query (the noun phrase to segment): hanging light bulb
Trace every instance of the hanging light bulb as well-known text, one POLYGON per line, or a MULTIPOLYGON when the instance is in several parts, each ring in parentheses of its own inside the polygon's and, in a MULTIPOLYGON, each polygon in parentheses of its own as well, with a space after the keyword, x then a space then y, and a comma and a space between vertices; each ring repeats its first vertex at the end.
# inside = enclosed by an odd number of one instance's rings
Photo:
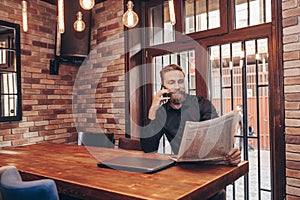
POLYGON ((83 9, 88 10, 92 9, 93 8, 95 4, 95 0, 79 0, 80 5, 83 9))
POLYGON ((122 17, 123 23, 124 25, 129 28, 132 28, 136 26, 139 20, 138 15, 133 11, 133 7, 134 5, 132 1, 130 0, 127 2, 127 6, 128 10, 123 14, 123 19, 122 17))
POLYGON ((61 34, 65 32, 64 17, 64 0, 58 0, 58 30, 60 34, 61 32, 61 34))
POLYGON ((82 21, 82 16, 83 16, 82 12, 78 11, 76 15, 77 16, 77 20, 75 21, 73 25, 74 29, 78 32, 80 32, 84 31, 85 27, 85 24, 83 20, 82 21))
POLYGON ((28 31, 28 25, 27 10, 27 2, 26 0, 22 0, 22 15, 23 27, 23 31, 26 32, 28 31))
POLYGON ((173 0, 169 0, 168 2, 169 8, 170 17, 170 21, 172 25, 175 25, 176 21, 175 13, 174 2, 173 0))

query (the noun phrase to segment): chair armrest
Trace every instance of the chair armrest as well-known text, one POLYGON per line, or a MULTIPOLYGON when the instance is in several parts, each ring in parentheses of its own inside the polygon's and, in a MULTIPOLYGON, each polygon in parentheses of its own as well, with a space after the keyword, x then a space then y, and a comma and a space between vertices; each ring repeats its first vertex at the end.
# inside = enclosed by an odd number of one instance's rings
POLYGON ((1 191, 3 199, 8 200, 18 199, 19 200, 42 200, 40 199, 47 200, 57 200, 59 199, 57 190, 56 185, 54 181, 50 179, 46 179, 31 181, 22 181, 21 177, 17 169, 15 168, 14 168, 6 170, 2 175, 1 178, 1 191))

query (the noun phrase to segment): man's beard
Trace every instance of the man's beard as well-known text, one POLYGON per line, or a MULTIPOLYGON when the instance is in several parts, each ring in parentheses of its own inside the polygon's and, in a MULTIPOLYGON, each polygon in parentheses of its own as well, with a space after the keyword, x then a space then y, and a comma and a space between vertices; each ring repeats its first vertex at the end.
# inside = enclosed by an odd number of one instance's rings
POLYGON ((181 90, 177 90, 177 91, 171 93, 170 102, 174 104, 178 105, 185 101, 186 97, 186 92, 181 90))

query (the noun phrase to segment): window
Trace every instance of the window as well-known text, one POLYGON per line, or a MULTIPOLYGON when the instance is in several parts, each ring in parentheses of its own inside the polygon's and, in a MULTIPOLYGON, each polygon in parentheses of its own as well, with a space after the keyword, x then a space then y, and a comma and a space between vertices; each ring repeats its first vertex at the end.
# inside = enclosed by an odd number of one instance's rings
POLYGON ((271 22, 271 0, 235 0, 235 28, 237 29, 255 25, 271 22))
MULTIPOLYGON (((211 99, 216 108, 219 113, 226 113, 238 105, 242 105, 243 109, 243 124, 248 127, 253 129, 250 135, 248 128, 240 132, 237 131, 235 137, 235 146, 240 148, 243 153, 244 160, 249 160, 250 165, 249 167, 250 185, 249 192, 254 199, 271 199, 271 193, 270 163, 271 153, 270 149, 269 110, 269 104, 270 100, 268 91, 269 87, 268 70, 269 60, 268 42, 267 38, 253 40, 243 41, 213 46, 209 47, 210 57, 210 77, 211 99), (247 149, 242 147, 248 146, 247 149)), ((233 199, 233 190, 242 191, 247 184, 241 177, 234 185, 227 187, 227 199, 233 199)))
POLYGON ((149 27, 151 27, 150 32, 150 46, 167 43, 172 42, 175 40, 175 35, 174 26, 171 24, 169 16, 169 7, 167 3, 165 1, 165 3, 152 7, 149 10, 150 16, 149 27))
POLYGON ((206 30, 220 27, 220 7, 219 0, 209 0, 211 1, 203 0, 186 0, 184 1, 185 13, 184 17, 185 19, 185 28, 184 33, 188 34, 190 33, 202 31, 206 30))
POLYGON ((186 71, 197 69, 194 77, 189 77, 186 83, 190 93, 204 96, 212 100, 220 115, 234 109, 237 104, 242 104, 244 108, 245 122, 243 134, 235 137, 242 139, 243 145, 242 150, 243 158, 249 161, 250 175, 245 176, 228 188, 227 199, 248 199, 252 198, 259 199, 282 199, 284 195, 285 180, 283 174, 285 173, 284 162, 284 152, 277 151, 284 149, 284 136, 280 135, 283 131, 282 125, 284 124, 282 116, 283 94, 280 95, 282 82, 282 63, 277 58, 281 56, 280 51, 282 44, 277 38, 281 38, 281 29, 279 19, 281 2, 266 0, 174 0, 176 5, 176 26, 166 28, 163 22, 168 22, 165 10, 167 1, 157 0, 155 1, 144 1, 145 20, 145 26, 156 27, 153 23, 149 23, 149 19, 157 24, 162 24, 158 27, 165 29, 145 35, 145 58, 141 57, 141 64, 148 64, 141 69, 142 78, 147 80, 147 85, 141 89, 142 101, 135 107, 139 114, 142 124, 146 124, 148 111, 153 95, 159 88, 159 71, 161 67, 171 63, 182 64, 179 58, 185 57, 189 62, 189 67, 183 66, 186 71), (253 128, 252 135, 248 135, 248 124, 253 128), (250 153, 247 147, 255 147, 255 153, 250 153), (170 38, 164 38, 166 31, 171 31, 170 38), (195 48, 195 42, 205 50, 195 48), (150 42, 151 47, 147 46, 150 40, 159 42, 150 42), (159 10, 153 14, 155 8, 159 10), (270 20, 279 20, 274 23, 270 20), (184 37, 178 37, 181 33, 184 37), (188 38, 194 41, 188 42, 188 38), (172 35, 176 31, 175 37, 172 35))
POLYGON ((12 121, 21 120, 22 115, 21 110, 21 105, 20 82, 21 84, 20 75, 20 40, 19 36, 20 32, 20 28, 19 25, 0 21, 0 101, 0 121, 12 121))

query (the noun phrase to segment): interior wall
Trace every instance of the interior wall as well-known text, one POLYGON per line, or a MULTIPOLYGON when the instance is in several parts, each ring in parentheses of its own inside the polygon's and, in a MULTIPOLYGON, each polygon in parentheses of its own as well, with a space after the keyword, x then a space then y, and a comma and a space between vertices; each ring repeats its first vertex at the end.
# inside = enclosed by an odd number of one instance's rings
MULTIPOLYGON (((77 131, 79 123, 82 118, 73 118, 78 115, 74 112, 73 93, 76 93, 74 84, 78 82, 78 72, 81 67, 72 66, 71 64, 60 64, 58 75, 50 75, 49 70, 49 61, 54 58, 56 20, 56 6, 39 0, 32 0, 28 1, 28 14, 29 30, 25 33, 22 29, 21 0, 2 0, 0 3, 0 12, 1 20, 19 24, 21 25, 21 78, 23 118, 21 122, 0 122, 0 147, 16 146, 41 142, 72 143, 77 143, 77 131)), ((91 81, 91 75, 95 75, 95 70, 102 70, 100 66, 106 67, 100 83, 93 81, 93 85, 97 85, 96 106, 91 109, 89 103, 93 98, 89 99, 86 104, 81 104, 80 114, 84 115, 91 113, 96 113, 96 117, 91 115, 87 115, 85 119, 84 128, 90 131, 99 131, 99 127, 105 132, 123 133, 124 121, 124 83, 122 83, 122 77, 124 73, 124 64, 123 53, 124 49, 123 28, 121 21, 121 16, 123 13, 123 4, 116 0, 110 0, 108 5, 107 1, 97 4, 93 10, 91 40, 92 59, 87 62, 91 63, 91 70, 87 71, 84 77, 91 81), (96 47, 97 51, 93 51, 96 47)), ((90 85, 80 85, 85 93, 88 92, 87 88, 94 87, 90 85)), ((80 97, 75 96, 75 101, 80 97)))
POLYGON ((97 4, 93 10, 93 23, 91 43, 91 51, 89 57, 81 66, 74 84, 74 93, 77 99, 73 102, 74 110, 74 115, 78 131, 93 132, 102 132, 118 134, 125 134, 125 78, 124 74, 125 70, 124 41, 124 27, 122 23, 123 7, 123 2, 118 0, 111 0, 97 4))
POLYGON ((285 109, 285 121, 286 143, 286 186, 287 200, 295 200, 300 198, 300 42, 299 38, 300 34, 300 24, 299 20, 300 12, 299 0, 282 0, 282 13, 283 19, 282 23, 283 27, 283 47, 284 69, 284 87, 285 109))

